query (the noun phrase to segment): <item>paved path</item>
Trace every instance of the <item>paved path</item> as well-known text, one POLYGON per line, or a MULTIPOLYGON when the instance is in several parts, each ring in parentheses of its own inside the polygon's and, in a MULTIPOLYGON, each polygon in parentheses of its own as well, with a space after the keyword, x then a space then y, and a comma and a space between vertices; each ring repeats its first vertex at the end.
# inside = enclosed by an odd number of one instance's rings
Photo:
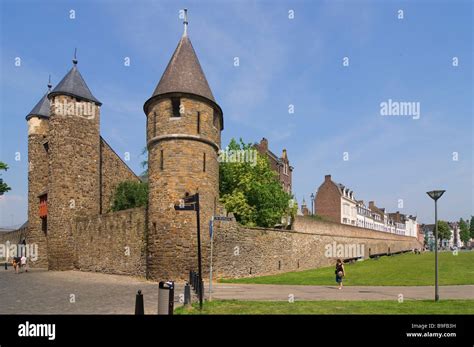
MULTIPOLYGON (((10 268, 6 271, 2 268, 0 272, 0 314, 134 314, 136 293, 140 289, 144 295, 144 306, 146 314, 157 314, 157 307, 158 287, 157 283, 127 276, 75 271, 63 271, 59 272, 35 269, 31 270, 27 273, 14 274, 10 268), (75 303, 70 302, 71 294, 75 295, 75 303)), ((184 291, 180 285, 176 292, 178 296, 184 291)))
MULTIPOLYGON (((340 290, 335 286, 278 285, 258 284, 219 284, 214 284, 214 289, 212 295, 213 299, 263 300, 287 301, 292 294, 295 300, 398 300, 400 294, 402 294, 404 300, 417 299, 434 299, 434 286, 348 286, 340 290)), ((474 285, 458 285, 454 286, 440 286, 440 299, 474 299, 474 285)))
MULTIPOLYGON (((135 296, 139 288, 144 293, 145 313, 150 314, 157 314, 157 305, 158 287, 157 283, 134 277, 75 271, 67 271, 59 272, 34 269, 26 273, 14 274, 10 266, 8 270, 0 269, 0 314, 134 314, 135 302, 135 296), (71 302, 71 295, 75 296, 75 302, 71 302)), ((345 287, 342 291, 330 286, 298 286, 276 285, 234 284, 214 284, 213 299, 266 300, 288 300, 290 294, 297 300, 397 300, 399 294, 403 294, 405 300, 412 299, 432 299, 434 295, 434 287, 345 287)), ((474 285, 467 286, 446 286, 440 288, 440 299, 474 299, 474 285)), ((175 294, 175 306, 179 305, 179 295, 183 293, 183 283, 177 283, 175 294)), ((208 296, 208 284, 204 290, 208 296)))

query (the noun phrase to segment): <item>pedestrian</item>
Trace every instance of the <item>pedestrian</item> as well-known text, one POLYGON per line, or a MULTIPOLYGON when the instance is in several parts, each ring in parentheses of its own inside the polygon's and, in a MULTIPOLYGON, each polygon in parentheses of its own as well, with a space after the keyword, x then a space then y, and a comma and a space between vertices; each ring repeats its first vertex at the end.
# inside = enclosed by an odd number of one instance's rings
POLYGON ((12 263, 15 273, 18 274, 20 263, 19 265, 19 261, 17 257, 13 257, 13 259, 12 263))
POLYGON ((26 267, 27 265, 27 259, 25 255, 24 254, 21 258, 20 263, 21 267, 21 271, 22 273, 24 268, 26 273, 28 271, 26 267))
POLYGON ((345 275, 345 271, 343 263, 341 259, 337 259, 335 272, 336 276, 336 281, 339 285, 338 290, 342 289, 343 285, 342 282, 345 275))

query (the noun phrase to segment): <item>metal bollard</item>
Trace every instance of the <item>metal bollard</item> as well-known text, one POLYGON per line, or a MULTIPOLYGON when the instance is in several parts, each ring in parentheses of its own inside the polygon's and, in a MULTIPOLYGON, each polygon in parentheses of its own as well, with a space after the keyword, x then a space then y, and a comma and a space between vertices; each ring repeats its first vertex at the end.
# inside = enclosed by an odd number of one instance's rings
POLYGON ((165 282, 161 281, 163 282, 159 282, 158 297, 158 315, 173 315, 174 305, 174 282, 172 281, 165 282))
POLYGON ((186 306, 191 304, 191 289, 189 283, 186 282, 184 289, 184 305, 186 306))
POLYGON ((6 261, 4 265, 6 271, 7 269, 8 271, 8 264, 6 261))
POLYGON ((199 287, 200 293, 202 296, 203 298, 204 296, 204 281, 202 280, 200 280, 200 285, 199 287))
POLYGON ((144 315, 144 303, 143 296, 141 290, 138 290, 138 292, 136 296, 135 313, 135 315, 144 315))
POLYGON ((191 283, 192 283, 192 270, 190 270, 189 273, 189 279, 188 284, 191 283))

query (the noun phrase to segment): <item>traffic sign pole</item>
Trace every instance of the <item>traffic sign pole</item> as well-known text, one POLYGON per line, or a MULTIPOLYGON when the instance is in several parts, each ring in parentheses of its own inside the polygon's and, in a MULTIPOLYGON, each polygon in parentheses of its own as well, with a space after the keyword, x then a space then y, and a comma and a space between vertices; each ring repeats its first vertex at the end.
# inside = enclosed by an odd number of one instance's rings
MULTIPOLYGON (((200 286, 202 285, 202 271, 201 252, 201 248, 200 227, 200 222, 199 193, 195 193, 196 199, 196 201, 195 205, 197 220, 197 231, 198 253, 198 263, 199 281, 198 285, 200 289, 204 287, 200 286)), ((203 295, 202 290, 199 290, 200 311, 201 309, 202 311, 203 301, 203 295)))
POLYGON ((212 215, 209 226, 210 228, 210 240, 211 244, 210 257, 210 272, 209 291, 209 301, 213 300, 212 299, 212 275, 213 275, 212 271, 213 267, 212 268, 213 262, 213 233, 214 235, 213 226, 213 221, 214 217, 212 215))

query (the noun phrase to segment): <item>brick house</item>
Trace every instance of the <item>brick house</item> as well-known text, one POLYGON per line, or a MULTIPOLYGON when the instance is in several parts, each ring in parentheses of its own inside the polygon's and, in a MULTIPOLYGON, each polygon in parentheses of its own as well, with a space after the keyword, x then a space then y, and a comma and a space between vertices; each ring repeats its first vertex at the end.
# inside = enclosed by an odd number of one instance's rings
POLYGON ((391 233, 408 236, 417 237, 417 225, 416 217, 412 216, 407 216, 399 212, 391 213, 387 213, 384 208, 377 207, 374 201, 370 201, 367 206, 363 200, 357 200, 353 191, 344 185, 333 181, 330 175, 326 175, 324 181, 317 190, 315 200, 315 213, 320 216, 337 223, 353 225, 358 227, 391 233))
POLYGON ((357 212, 356 210, 357 202, 354 197, 354 192, 343 185, 332 181, 331 175, 326 175, 324 181, 320 186, 317 191, 315 199, 315 212, 316 214, 334 222, 355 225, 357 224, 357 212))
POLYGON ((259 153, 267 157, 270 165, 273 170, 278 174, 278 178, 284 190, 288 193, 292 193, 292 174, 293 168, 290 164, 288 158, 286 149, 283 149, 282 154, 280 158, 275 155, 269 148, 268 144, 268 140, 263 137, 259 144, 256 144, 255 147, 259 153))

